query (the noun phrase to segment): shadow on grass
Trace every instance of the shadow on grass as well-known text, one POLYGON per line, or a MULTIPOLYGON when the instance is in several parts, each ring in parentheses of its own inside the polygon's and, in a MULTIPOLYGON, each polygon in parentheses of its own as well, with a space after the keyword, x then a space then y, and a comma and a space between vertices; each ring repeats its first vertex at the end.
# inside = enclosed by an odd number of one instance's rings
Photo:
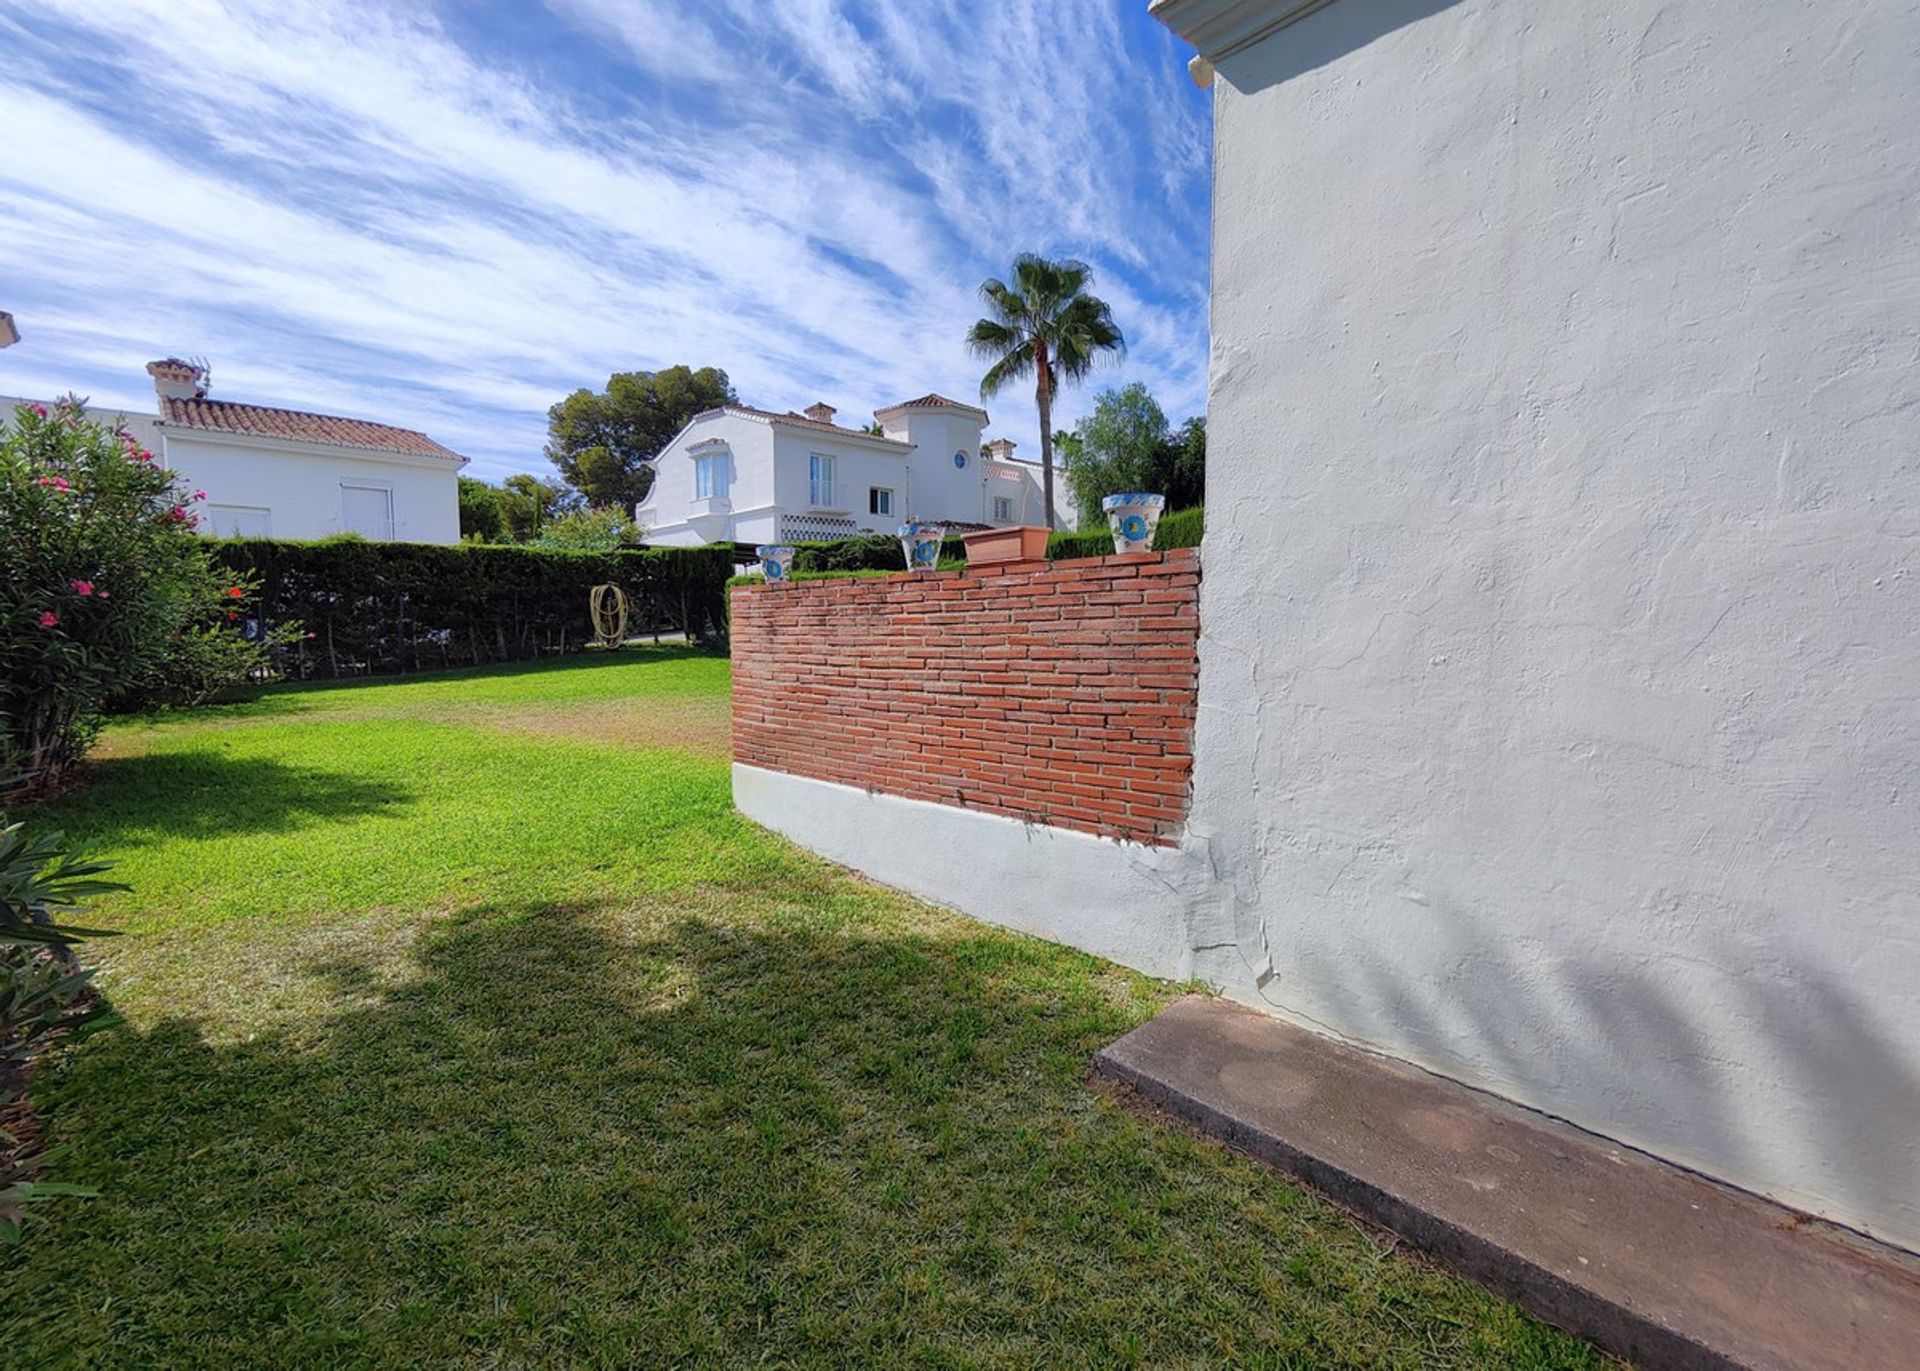
POLYGON ((789 1363, 1221 1364, 1584 1367, 1590 1355, 1462 1283, 1381 1250, 1336 1214, 1254 1167, 1108 1106, 1080 1087, 1089 1053, 1152 1010, 1139 981, 1069 951, 996 933, 920 935, 867 923, 847 896, 828 894, 774 928, 701 911, 671 921, 609 909, 485 910, 401 949, 374 930, 356 953, 332 949, 298 969, 329 1014, 216 1042, 188 1016, 90 1041, 41 1092, 70 1176, 100 1186, 105 1198, 52 1210, 13 1258, 0 1337, 26 1355, 160 1365, 789 1363))
POLYGON ((392 783, 369 780, 360 775, 292 765, 265 758, 236 758, 207 750, 104 759, 87 763, 85 791, 66 802, 70 815, 58 803, 49 809, 49 822, 61 822, 93 844, 109 848, 131 846, 164 837, 211 838, 286 831, 405 806, 416 797, 413 791, 392 783))

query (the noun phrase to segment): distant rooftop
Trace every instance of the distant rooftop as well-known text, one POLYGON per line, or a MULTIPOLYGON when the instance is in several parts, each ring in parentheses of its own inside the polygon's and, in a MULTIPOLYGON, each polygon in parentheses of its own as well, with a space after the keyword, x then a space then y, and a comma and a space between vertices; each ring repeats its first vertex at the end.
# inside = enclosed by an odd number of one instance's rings
POLYGON ((464 464, 468 460, 420 432, 369 421, 204 398, 161 397, 159 419, 165 425, 208 431, 302 441, 443 459, 464 464))

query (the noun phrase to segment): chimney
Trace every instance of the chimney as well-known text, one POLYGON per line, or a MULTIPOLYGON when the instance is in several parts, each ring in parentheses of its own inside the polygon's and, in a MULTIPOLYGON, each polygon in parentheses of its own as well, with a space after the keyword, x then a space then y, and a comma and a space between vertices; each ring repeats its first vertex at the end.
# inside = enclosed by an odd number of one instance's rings
POLYGON ((809 419, 824 423, 832 423, 833 417, 836 412, 835 408, 823 402, 817 402, 805 409, 804 416, 809 419))
POLYGON ((148 363, 146 370, 153 379, 157 395, 164 400, 177 399, 181 400, 205 398, 206 392, 204 366, 173 357, 148 363))
POLYGON ((1013 461, 1013 452, 1016 445, 1013 440, 1006 438, 999 438, 986 444, 987 456, 992 460, 1007 462, 1013 461))

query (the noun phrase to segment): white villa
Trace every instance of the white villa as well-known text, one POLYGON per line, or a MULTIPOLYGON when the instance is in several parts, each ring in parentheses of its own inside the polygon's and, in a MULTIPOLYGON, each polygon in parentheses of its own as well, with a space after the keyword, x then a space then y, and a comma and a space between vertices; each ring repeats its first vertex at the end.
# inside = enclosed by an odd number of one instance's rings
MULTIPOLYGON (((653 461, 654 484, 634 512, 643 537, 652 544, 765 543, 837 538, 893 530, 908 520, 978 527, 1047 523, 1038 465, 1013 457, 1013 441, 1002 438, 981 447, 988 412, 935 393, 875 411, 880 433, 837 425, 831 405, 813 404, 803 413, 778 413, 734 404, 697 414, 653 461)), ((1064 482, 1056 481, 1057 523, 1067 527, 1064 482)))
MULTIPOLYGON (((469 460, 416 431, 358 419, 209 399, 205 366, 171 357, 147 364, 156 389, 156 413, 144 414, 97 406, 88 410, 94 418, 123 425, 178 473, 186 490, 207 492, 190 506, 208 535, 308 540, 349 532, 377 541, 456 543, 459 539, 457 476, 469 460)), ((0 401, 9 414, 13 401, 0 401)))

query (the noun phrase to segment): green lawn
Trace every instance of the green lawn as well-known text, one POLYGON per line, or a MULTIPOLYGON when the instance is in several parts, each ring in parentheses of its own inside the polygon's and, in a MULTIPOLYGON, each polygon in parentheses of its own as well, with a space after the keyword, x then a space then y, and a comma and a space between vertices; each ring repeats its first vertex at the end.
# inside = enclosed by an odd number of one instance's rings
POLYGON ((1588 1367, 1598 1358, 1469 1285, 1388 1249, 1323 1203, 1215 1146, 1139 1120, 1082 1084, 1090 1054, 1178 992, 1089 957, 950 915, 855 879, 736 818, 728 800, 725 660, 671 649, 386 684, 282 691, 182 720, 111 729, 85 788, 36 815, 96 841, 135 889, 91 918, 130 934, 92 947, 124 1026, 81 1044, 36 1082, 62 1178, 96 1184, 103 1198, 45 1207, 22 1248, 0 1255, 0 1361, 9 1366, 322 1366, 730 1364, 1448 1366, 1588 1367))

